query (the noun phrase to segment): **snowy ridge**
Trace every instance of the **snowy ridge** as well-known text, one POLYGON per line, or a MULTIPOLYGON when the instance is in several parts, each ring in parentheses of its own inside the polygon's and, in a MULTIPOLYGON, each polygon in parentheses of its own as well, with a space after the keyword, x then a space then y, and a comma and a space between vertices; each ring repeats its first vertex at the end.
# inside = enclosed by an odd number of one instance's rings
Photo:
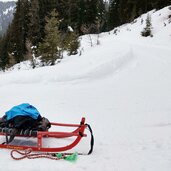
MULTIPOLYGON (((0 72, 0 113, 2 114, 13 106, 24 102, 28 102, 37 107, 41 114, 46 117, 51 121, 55 122, 78 123, 81 117, 85 116, 88 124, 89 122, 93 128, 95 139, 95 146, 93 154, 89 156, 79 156, 77 163, 69 163, 65 161, 53 161, 44 159, 15 161, 11 159, 8 150, 0 150, 1 156, 1 169, 7 171, 16 171, 20 170, 31 171, 31 170, 52 171, 56 170, 65 171, 69 169, 77 171, 170 171, 171 167, 171 104, 171 43, 171 24, 168 16, 171 12, 167 7, 157 11, 150 11, 152 19, 153 33, 153 37, 143 38, 140 34, 146 23, 141 21, 146 19, 147 13, 138 18, 133 23, 129 23, 114 29, 108 33, 101 33, 99 39, 100 45, 97 45, 97 35, 91 35, 93 42, 93 46, 91 46, 89 35, 81 37, 81 45, 80 50, 81 56, 77 55, 68 57, 66 55, 61 62, 54 66, 31 69, 29 61, 17 65, 12 69, 4 73, 0 72), (116 35, 114 33, 117 28, 116 35)), ((89 147, 89 135, 75 148, 70 151, 87 152, 89 147)), ((35 144, 35 142, 28 139, 24 141, 15 140, 22 144, 35 144)), ((44 145, 47 146, 54 144, 54 141, 45 140, 44 145)), ((61 145, 64 143, 60 140, 54 145, 61 145)), ((0 142, 5 141, 1 137, 0 142)))
MULTIPOLYGON (((94 56, 93 59, 94 60, 85 58, 84 60, 77 60, 77 62, 74 61, 77 59, 73 59, 73 63, 71 62, 66 63, 62 64, 57 67, 55 66, 53 67, 39 68, 30 72, 30 70, 23 71, 21 72, 17 72, 8 74, 8 78, 5 73, 1 75, 1 80, 0 85, 13 84, 20 84, 41 83, 55 83, 59 82, 78 81, 86 79, 91 79, 92 81, 95 79, 102 78, 106 76, 109 76, 120 70, 126 66, 129 62, 133 60, 133 56, 130 50, 129 52, 125 52, 125 54, 121 54, 117 56, 112 57, 114 56, 107 55, 106 57, 100 56, 94 56), (70 72, 68 74, 68 68, 70 68, 70 72), (99 60, 101 62, 95 62, 99 60), (105 59, 108 58, 108 60, 105 59), (49 68, 48 70, 46 69, 49 68)), ((91 56, 91 54, 87 56, 91 56)))

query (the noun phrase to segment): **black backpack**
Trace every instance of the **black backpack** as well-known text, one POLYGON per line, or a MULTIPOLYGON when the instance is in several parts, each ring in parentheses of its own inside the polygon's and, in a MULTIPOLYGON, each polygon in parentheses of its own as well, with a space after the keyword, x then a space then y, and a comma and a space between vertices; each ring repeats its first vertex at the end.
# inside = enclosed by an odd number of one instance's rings
POLYGON ((14 138, 17 134, 22 135, 28 136, 29 135, 35 136, 37 135, 37 131, 47 131, 51 126, 51 124, 47 118, 39 116, 37 119, 33 119, 32 117, 28 116, 21 116, 19 115, 9 120, 7 120, 5 115, 1 118, 0 119, 0 132, 2 132, 6 134, 6 141, 5 143, 9 144, 14 138), (8 140, 8 136, 10 137, 8 140))

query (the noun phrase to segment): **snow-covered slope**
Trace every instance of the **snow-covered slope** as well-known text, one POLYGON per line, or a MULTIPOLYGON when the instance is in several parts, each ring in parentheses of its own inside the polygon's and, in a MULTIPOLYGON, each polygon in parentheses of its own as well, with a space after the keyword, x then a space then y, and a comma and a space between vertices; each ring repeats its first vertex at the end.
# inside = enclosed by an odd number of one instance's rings
POLYGON ((4 1, 0 1, 0 33, 1 35, 5 33, 7 29, 13 18, 13 12, 14 14, 16 4, 15 3, 17 2, 13 1, 8 1, 10 2, 4 1))
MULTIPOLYGON (((167 7, 159 11, 151 11, 153 31, 154 37, 143 38, 140 34, 145 25, 141 18, 145 21, 147 14, 143 15, 131 24, 126 24, 118 28, 117 34, 113 34, 114 30, 109 33, 101 33, 99 39, 101 45, 96 45, 98 35, 91 35, 93 39, 93 47, 90 46, 90 41, 89 36, 83 36, 81 41, 82 45, 80 49, 82 55, 66 57, 56 66, 50 67, 37 68, 30 71, 28 63, 23 63, 14 67, 15 70, 0 74, 0 113, 3 115, 11 106, 26 102, 30 103, 36 106, 43 115, 47 117, 52 121, 60 122, 77 123, 83 115, 86 117, 88 123, 92 125, 94 131, 95 141, 95 146, 94 153, 89 156, 80 156, 76 163, 71 163, 64 161, 53 161, 45 159, 14 161, 10 156, 8 150, 0 150, 1 158, 1 166, 2 170, 32 170, 51 171, 58 170, 63 171, 68 170, 81 171, 85 170, 90 171, 116 171, 170 171, 171 167, 171 104, 171 45, 171 24, 168 17, 171 12, 167 7)), ((72 151, 79 151, 86 152, 89 145, 86 138, 83 140, 79 146, 72 151)))

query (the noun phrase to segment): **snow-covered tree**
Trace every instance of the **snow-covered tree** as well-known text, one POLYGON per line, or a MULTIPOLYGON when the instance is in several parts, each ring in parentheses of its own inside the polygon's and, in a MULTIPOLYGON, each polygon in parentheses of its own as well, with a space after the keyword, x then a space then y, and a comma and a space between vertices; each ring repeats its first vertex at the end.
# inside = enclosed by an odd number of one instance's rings
POLYGON ((145 27, 141 33, 142 36, 146 37, 151 36, 152 37, 153 36, 152 33, 152 28, 151 17, 148 13, 147 15, 146 22, 146 26, 145 27))

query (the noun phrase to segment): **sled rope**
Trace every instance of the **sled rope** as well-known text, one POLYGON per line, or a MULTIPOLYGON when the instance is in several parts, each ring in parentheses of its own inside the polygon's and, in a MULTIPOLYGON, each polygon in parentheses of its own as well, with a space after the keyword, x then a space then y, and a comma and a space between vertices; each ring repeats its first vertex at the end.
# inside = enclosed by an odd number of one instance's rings
POLYGON ((69 161, 76 161, 77 157, 77 155, 84 155, 81 153, 35 153, 31 154, 32 152, 32 150, 30 149, 28 149, 22 152, 18 150, 12 150, 11 153, 11 157, 15 160, 21 160, 26 158, 28 159, 32 159, 45 158, 53 160, 59 160, 63 159, 69 161), (21 156, 19 157, 15 157, 14 153, 18 153, 17 154, 21 156))

